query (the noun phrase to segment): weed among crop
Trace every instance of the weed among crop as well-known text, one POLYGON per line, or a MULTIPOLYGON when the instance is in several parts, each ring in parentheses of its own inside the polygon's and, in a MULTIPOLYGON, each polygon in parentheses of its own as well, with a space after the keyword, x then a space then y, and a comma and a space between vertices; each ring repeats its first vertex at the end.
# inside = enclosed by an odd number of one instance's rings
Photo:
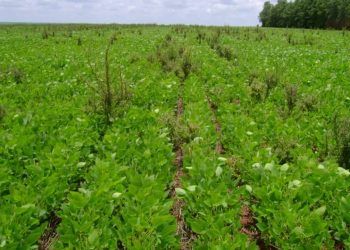
POLYGON ((300 107, 302 111, 311 112, 315 111, 317 110, 318 100, 316 96, 311 94, 306 94, 308 95, 304 95, 301 100, 300 107))
POLYGON ((285 95, 287 106, 289 113, 291 113, 296 105, 297 101, 297 99, 298 89, 296 85, 287 85, 285 88, 285 95))
POLYGON ((80 36, 77 41, 77 45, 80 46, 82 45, 82 38, 80 36))
POLYGON ((348 30, 345 28, 343 28, 342 31, 342 35, 345 36, 349 34, 348 30))
POLYGON ((105 77, 104 81, 101 82, 102 98, 101 97, 102 101, 103 112, 105 116, 106 125, 107 123, 108 125, 111 121, 112 113, 112 102, 113 96, 110 79, 110 70, 109 53, 110 47, 108 46, 105 52, 105 77))
POLYGON ((251 84, 250 87, 250 94, 253 99, 258 102, 259 102, 263 101, 266 95, 266 88, 265 84, 260 81, 260 80, 256 78, 254 79, 253 79, 251 84))
POLYGON ((188 50, 184 50, 182 54, 181 66, 182 74, 179 76, 183 81, 188 78, 188 77, 190 73, 193 69, 194 67, 191 59, 190 52, 188 50))
MULTIPOLYGON (((162 45, 158 49, 156 55, 158 60, 162 66, 163 70, 167 72, 173 72, 183 81, 188 78, 189 74, 194 68, 189 50, 185 47, 179 45, 173 41, 170 35, 167 35, 162 45)), ((149 57, 149 61, 154 59, 149 57)))
POLYGON ((67 37, 72 38, 73 37, 73 33, 72 30, 68 30, 70 31, 67 31, 66 35, 67 37))
POLYGON ((0 105, 0 122, 3 120, 6 114, 6 111, 4 106, 0 105))
POLYGON ((265 82, 262 82, 259 78, 259 72, 255 70, 254 70, 249 74, 248 81, 248 85, 250 90, 250 94, 253 100, 257 102, 259 102, 264 101, 268 94, 271 90, 273 88, 277 85, 278 79, 277 81, 277 77, 272 74, 268 73, 265 78, 265 82))
POLYGON ((152 53, 150 53, 147 57, 147 61, 150 63, 155 63, 156 61, 156 56, 152 53))
POLYGON ((131 55, 130 58, 130 63, 132 64, 140 60, 141 59, 138 54, 135 53, 131 55))
POLYGON ((258 35, 257 39, 258 41, 262 41, 267 39, 266 33, 262 31, 258 31, 258 35))
POLYGON ((288 44, 294 44, 293 40, 293 36, 292 33, 286 33, 286 35, 285 33, 288 44))
POLYGON ((219 56, 225 58, 229 61, 233 60, 236 57, 232 49, 230 48, 232 47, 226 46, 222 46, 220 45, 216 47, 217 52, 219 56))
POLYGON ((165 37, 165 41, 166 43, 170 43, 172 40, 172 36, 169 34, 168 33, 165 37))
POLYGON ((17 68, 13 68, 12 70, 11 68, 11 74, 15 83, 18 84, 22 83, 24 78, 24 73, 21 69, 17 68))
POLYGON ((196 38, 199 44, 203 43, 201 42, 204 41, 206 38, 206 33, 199 31, 198 32, 196 38))
POLYGON ((268 97, 273 89, 278 85, 279 81, 279 75, 274 71, 270 71, 266 73, 265 77, 266 93, 266 97, 268 97))
POLYGON ((180 145, 184 143, 188 143, 195 138, 198 131, 198 126, 197 126, 193 124, 189 124, 187 125, 182 118, 178 118, 173 115, 169 113, 164 115, 161 119, 161 123, 166 125, 170 130, 170 132, 169 137, 172 138, 172 143, 175 145, 180 145))
POLYGON ((350 169, 350 118, 345 118, 341 119, 336 115, 333 122, 334 123, 333 132, 334 134, 337 147, 338 162, 341 167, 345 168, 350 169))
POLYGON ((113 122, 114 116, 120 115, 127 102, 130 98, 131 94, 128 89, 127 84, 124 78, 120 67, 119 71, 119 75, 116 77, 111 75, 110 65, 110 61, 109 56, 111 43, 109 43, 106 49, 104 56, 104 69, 103 76, 100 77, 98 73, 96 68, 91 67, 92 71, 96 78, 97 82, 97 86, 93 86, 93 91, 96 93, 90 101, 90 105, 92 106, 94 112, 98 114, 103 114, 104 120, 104 125, 109 125, 113 122))
POLYGON ((44 30, 42 33, 42 39, 48 39, 49 38, 49 34, 47 30, 44 30))
POLYGON ((7 74, 6 70, 3 70, 0 66, 0 83, 6 78, 7 74))
POLYGON ((117 40, 117 34, 115 33, 114 32, 110 39, 109 43, 111 44, 109 45, 113 45, 117 40))
POLYGON ((279 160, 279 164, 283 165, 281 164, 289 163, 293 162, 294 158, 292 154, 292 150, 295 148, 296 148, 297 143, 293 140, 285 138, 279 138, 275 145, 274 146, 273 150, 275 155, 276 155, 278 160, 279 160))
POLYGON ((248 79, 248 85, 251 86, 254 80, 259 78, 259 72, 256 70, 254 70, 250 72, 248 79))
POLYGON ((215 50, 216 50, 216 49, 219 44, 220 36, 221 36, 221 32, 222 31, 218 30, 209 38, 208 37, 208 42, 211 48, 215 50))
POLYGON ((306 45, 310 45, 311 46, 315 43, 314 38, 310 35, 304 35, 304 44, 306 45))
POLYGON ((175 71, 177 66, 176 60, 178 56, 178 52, 175 46, 173 45, 171 45, 171 46, 164 50, 165 49, 158 49, 157 53, 157 57, 159 61, 163 68, 163 70, 168 72, 175 71))

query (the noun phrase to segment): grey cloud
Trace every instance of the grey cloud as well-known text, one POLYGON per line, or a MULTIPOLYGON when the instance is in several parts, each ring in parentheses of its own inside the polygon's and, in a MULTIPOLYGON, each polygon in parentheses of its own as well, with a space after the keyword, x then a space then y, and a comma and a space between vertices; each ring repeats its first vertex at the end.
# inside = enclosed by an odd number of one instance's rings
POLYGON ((163 23, 165 24, 176 23, 214 25, 256 25, 258 22, 258 14, 265 0, 163 0, 24 0, 20 1, 12 0, 0 0, 0 21, 45 22, 69 22, 108 23, 112 22, 125 23, 163 23))
POLYGON ((167 7, 165 8, 176 9, 186 9, 188 6, 188 2, 185 0, 180 0, 176 1, 170 0, 164 0, 163 2, 163 6, 167 7))
POLYGON ((0 0, 0 8, 18 8, 22 7, 22 4, 21 3, 17 1, 7 0, 0 0))
POLYGON ((240 1, 232 0, 220 0, 219 2, 222 4, 232 6, 238 4, 239 4, 240 1))

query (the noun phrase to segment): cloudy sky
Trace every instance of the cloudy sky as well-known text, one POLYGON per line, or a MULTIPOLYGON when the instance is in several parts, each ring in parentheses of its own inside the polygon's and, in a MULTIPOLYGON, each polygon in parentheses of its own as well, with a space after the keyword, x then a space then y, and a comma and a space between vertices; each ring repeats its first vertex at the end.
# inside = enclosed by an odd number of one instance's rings
POLYGON ((149 23, 170 24, 177 23, 192 24, 215 25, 225 25, 248 26, 258 24, 258 15, 265 0, 0 0, 0 22, 73 22, 96 23, 149 23))

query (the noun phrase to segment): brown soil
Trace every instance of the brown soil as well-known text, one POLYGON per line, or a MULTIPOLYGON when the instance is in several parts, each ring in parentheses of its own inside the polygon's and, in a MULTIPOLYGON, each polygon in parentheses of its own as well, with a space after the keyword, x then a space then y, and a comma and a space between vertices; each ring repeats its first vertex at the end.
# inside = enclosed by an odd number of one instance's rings
POLYGON ((183 98, 181 97, 179 97, 177 103, 177 110, 176 114, 178 118, 183 115, 184 109, 183 98))
POLYGON ((216 133, 218 138, 216 145, 215 151, 220 155, 225 153, 225 150, 223 145, 221 141, 222 134, 222 130, 221 125, 217 118, 216 111, 217 113, 218 106, 214 103, 213 103, 211 99, 207 96, 207 101, 210 108, 212 112, 212 120, 214 124, 216 133))
POLYGON ((215 128, 217 133, 221 134, 221 125, 218 121, 215 113, 214 112, 215 117, 214 118, 215 128))
POLYGON ((55 241, 54 240, 58 238, 58 234, 56 230, 59 224, 61 223, 62 219, 55 214, 52 214, 48 226, 41 237, 40 238, 38 243, 39 243, 38 249, 41 250, 46 250, 50 249, 51 244, 55 241))
POLYGON ((224 154, 225 152, 224 148, 221 142, 219 140, 216 144, 216 148, 215 149, 218 154, 224 154))
POLYGON ((241 215, 240 220, 241 226, 242 224, 241 232, 247 235, 248 235, 251 240, 256 240, 259 235, 259 234, 255 228, 255 221, 253 217, 252 213, 250 209, 247 205, 244 205, 241 210, 241 215))
POLYGON ((252 241, 256 240, 258 247, 259 245, 259 249, 264 250, 276 250, 279 249, 272 245, 266 245, 264 241, 261 237, 261 235, 259 231, 256 226, 256 221, 253 216, 251 209, 247 205, 243 205, 241 212, 240 222, 242 226, 240 232, 247 235, 250 239, 252 241))
POLYGON ((337 250, 344 250, 345 248, 345 246, 342 242, 335 240, 335 244, 334 249, 337 250))
POLYGON ((183 172, 181 168, 180 167, 176 173, 174 180, 172 192, 172 196, 175 201, 172 208, 172 215, 176 218, 177 224, 177 235, 180 236, 180 249, 183 250, 191 249, 191 245, 192 241, 196 238, 195 234, 190 230, 186 224, 182 211, 183 211, 183 207, 185 206, 185 202, 182 200, 177 198, 176 195, 175 189, 177 188, 181 188, 181 177, 183 176, 183 172))
MULTIPOLYGON (((192 241, 197 237, 186 224, 183 214, 183 207, 185 206, 185 202, 181 199, 177 198, 176 192, 176 188, 181 188, 182 186, 181 181, 181 177, 184 175, 183 170, 183 161, 184 155, 182 146, 181 142, 174 146, 174 150, 175 154, 174 164, 176 168, 176 172, 171 190, 171 196, 174 200, 174 202, 171 213, 176 218, 177 226, 177 234, 180 238, 180 249, 183 250, 191 249, 191 245, 192 241)), ((184 111, 184 106, 183 99, 180 95, 177 102, 176 118, 179 120, 182 115, 184 111)))
POLYGON ((174 165, 176 166, 177 170, 178 171, 182 171, 183 161, 183 156, 184 158, 182 147, 180 146, 176 146, 178 147, 175 147, 176 152, 174 153, 176 154, 175 157, 174 165))
MULTIPOLYGON (((278 249, 272 246, 266 246, 264 242, 261 238, 260 232, 258 230, 256 226, 256 222, 253 216, 251 209, 246 205, 244 205, 241 210, 240 222, 242 226, 241 233, 245 234, 249 237, 251 241, 256 241, 260 249, 278 249)), ((222 130, 221 125, 217 117, 217 111, 218 107, 207 95, 207 101, 212 112, 212 118, 215 128, 218 139, 216 145, 216 152, 221 155, 225 153, 224 147, 221 141, 222 135, 222 130)), ((234 161, 232 165, 236 165, 234 161)), ((239 104, 239 101, 235 103, 239 104)), ((231 192, 233 190, 228 190, 231 192)))

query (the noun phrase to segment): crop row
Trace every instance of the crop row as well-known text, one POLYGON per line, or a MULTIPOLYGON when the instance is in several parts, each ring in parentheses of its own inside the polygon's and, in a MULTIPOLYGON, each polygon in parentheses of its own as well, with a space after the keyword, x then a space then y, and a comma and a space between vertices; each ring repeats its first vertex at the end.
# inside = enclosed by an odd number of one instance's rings
MULTIPOLYGON (((284 65, 285 58, 266 53, 276 53, 278 48, 269 49, 269 44, 260 45, 256 48, 251 44, 240 43, 225 35, 222 40, 239 53, 238 65, 223 58, 218 58, 209 47, 201 46, 200 58, 206 62, 202 64, 211 97, 218 107, 218 118, 221 122, 223 131, 223 141, 228 153, 237 160, 235 165, 250 196, 250 203, 263 239, 268 244, 281 248, 293 248, 302 246, 317 247, 332 247, 341 243, 345 245, 349 244, 348 219, 346 213, 350 203, 345 190, 349 190, 348 179, 348 171, 336 165, 337 154, 330 151, 322 154, 326 147, 333 148, 332 138, 325 138, 325 131, 333 129, 329 121, 331 115, 330 108, 336 106, 341 115, 347 114, 343 108, 344 92, 323 90, 327 96, 320 101, 320 110, 316 111, 304 109, 300 106, 288 107, 291 97, 296 102, 301 102, 312 91, 317 90, 317 84, 310 85, 309 82, 317 80, 318 75, 311 75, 308 81, 292 87, 299 90, 289 91, 286 83, 295 77, 294 72, 300 73, 302 69, 287 71, 283 77, 273 79, 276 83, 269 96, 257 100, 251 82, 268 85, 272 77, 268 77, 277 65, 284 65), (260 72, 260 64, 267 68, 260 72)), ((331 75, 336 68, 330 50, 324 49, 323 53, 327 55, 323 60, 328 60, 330 64, 324 63, 323 75, 331 75)), ((311 48, 304 48, 312 57, 320 53, 311 48)), ((291 53, 287 58, 293 60, 291 53)), ((289 52, 285 47, 283 53, 289 52)), ((323 85, 322 89, 328 87, 323 85)))
POLYGON ((74 27, 34 26, 27 29, 16 27, 0 30, 0 39, 6 41, 0 45, 0 87, 0 178, 0 248, 11 249, 41 248, 70 249, 137 249, 190 248, 255 249, 264 247, 286 249, 350 248, 349 215, 350 204, 349 163, 350 123, 349 102, 350 90, 347 83, 349 76, 347 35, 331 32, 246 28, 182 27, 87 27, 83 26, 74 27))

